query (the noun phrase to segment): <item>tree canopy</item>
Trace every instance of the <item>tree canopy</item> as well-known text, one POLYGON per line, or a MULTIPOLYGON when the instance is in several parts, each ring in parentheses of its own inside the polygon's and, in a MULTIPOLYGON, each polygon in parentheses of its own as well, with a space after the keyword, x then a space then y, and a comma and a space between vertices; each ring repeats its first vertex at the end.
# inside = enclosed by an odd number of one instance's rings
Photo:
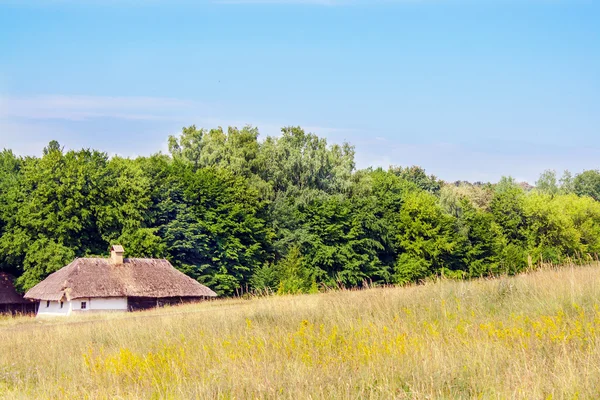
POLYGON ((180 270, 224 295, 231 295, 243 288, 285 293, 309 292, 329 287, 412 283, 436 276, 466 278, 518 272, 537 262, 561 262, 572 257, 584 260, 600 252, 600 172, 592 170, 573 175, 567 171, 558 180, 555 170, 544 171, 532 190, 506 177, 496 184, 446 183, 417 166, 356 170, 353 145, 332 143, 299 127, 283 127, 280 136, 261 139, 255 127, 202 129, 192 125, 169 139, 169 153, 133 158, 112 157, 93 149, 67 150, 54 140, 41 150, 41 157, 21 157, 6 149, 0 152, 0 269, 16 276, 19 289, 26 290, 76 257, 104 255, 111 244, 123 244, 129 256, 166 258, 180 270))

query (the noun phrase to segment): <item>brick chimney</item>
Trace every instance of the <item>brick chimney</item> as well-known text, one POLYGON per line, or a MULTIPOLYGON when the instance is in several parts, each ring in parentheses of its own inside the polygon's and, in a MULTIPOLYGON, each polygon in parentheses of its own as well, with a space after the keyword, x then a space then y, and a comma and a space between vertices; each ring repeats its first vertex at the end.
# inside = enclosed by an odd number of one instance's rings
POLYGON ((120 245, 112 245, 111 248, 110 255, 110 259, 111 263, 115 265, 119 265, 123 264, 123 258, 124 250, 122 246, 120 245))

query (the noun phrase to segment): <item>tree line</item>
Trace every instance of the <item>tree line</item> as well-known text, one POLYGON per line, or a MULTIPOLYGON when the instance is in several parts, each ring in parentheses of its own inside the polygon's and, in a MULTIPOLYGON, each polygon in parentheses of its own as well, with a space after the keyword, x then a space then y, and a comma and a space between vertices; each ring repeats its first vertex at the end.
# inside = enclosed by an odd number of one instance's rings
POLYGON ((24 291, 78 257, 103 256, 114 242, 124 245, 127 256, 166 258, 178 269, 224 295, 232 295, 241 287, 285 293, 310 292, 326 287, 352 287, 367 284, 405 284, 441 275, 455 279, 517 273, 540 262, 560 263, 571 257, 584 261, 600 252, 600 172, 592 169, 573 176, 567 172, 559 179, 553 171, 544 172, 532 190, 505 176, 497 184, 460 182, 446 183, 417 167, 402 167, 355 169, 354 149, 349 143, 329 145, 326 140, 296 127, 283 128, 280 136, 259 140, 259 131, 252 127, 204 130, 191 125, 169 139, 169 153, 136 158, 108 157, 106 153, 90 149, 64 151, 56 141, 49 142, 41 157, 21 157, 6 149, 0 153, 0 269, 17 276, 17 286, 24 291))

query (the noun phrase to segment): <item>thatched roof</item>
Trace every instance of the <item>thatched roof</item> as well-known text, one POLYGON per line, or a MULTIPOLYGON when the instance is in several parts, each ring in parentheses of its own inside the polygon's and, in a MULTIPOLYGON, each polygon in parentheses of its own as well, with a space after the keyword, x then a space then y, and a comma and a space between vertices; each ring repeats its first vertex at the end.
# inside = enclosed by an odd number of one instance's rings
POLYGON ((0 305, 11 304, 26 304, 30 302, 17 293, 13 285, 13 277, 5 273, 0 272, 0 305))
POLYGON ((68 300, 79 298, 110 297, 150 297, 155 298, 178 297, 211 297, 218 296, 212 290, 177 270, 165 259, 145 259, 133 258, 125 259, 122 264, 114 264, 109 259, 101 258, 79 258, 48 277, 26 293, 25 298, 44 300, 59 301, 64 297, 68 300))

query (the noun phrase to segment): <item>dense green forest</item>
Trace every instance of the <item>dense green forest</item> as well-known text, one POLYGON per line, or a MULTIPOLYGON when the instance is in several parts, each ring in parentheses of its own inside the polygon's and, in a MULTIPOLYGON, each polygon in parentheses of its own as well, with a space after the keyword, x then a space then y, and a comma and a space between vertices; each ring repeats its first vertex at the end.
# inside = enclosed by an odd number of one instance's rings
POLYGON ((541 262, 561 262, 571 257, 584 261, 600 252, 600 171, 590 170, 573 176, 567 171, 559 180, 553 171, 545 171, 532 189, 505 177, 497 184, 459 182, 447 183, 427 174, 420 166, 356 170, 352 145, 329 145, 325 140, 296 127, 283 128, 281 136, 259 140, 259 131, 253 127, 204 130, 190 125, 178 136, 169 138, 169 153, 131 159, 116 157, 94 150, 64 151, 56 141, 49 142, 41 157, 20 157, 6 149, 0 153, 0 269, 16 275, 19 288, 24 291, 77 257, 105 255, 110 244, 123 244, 129 257, 166 257, 177 268, 226 296, 242 289, 266 289, 282 293, 315 291, 325 287, 417 282, 432 276, 463 278, 516 273, 541 262))

